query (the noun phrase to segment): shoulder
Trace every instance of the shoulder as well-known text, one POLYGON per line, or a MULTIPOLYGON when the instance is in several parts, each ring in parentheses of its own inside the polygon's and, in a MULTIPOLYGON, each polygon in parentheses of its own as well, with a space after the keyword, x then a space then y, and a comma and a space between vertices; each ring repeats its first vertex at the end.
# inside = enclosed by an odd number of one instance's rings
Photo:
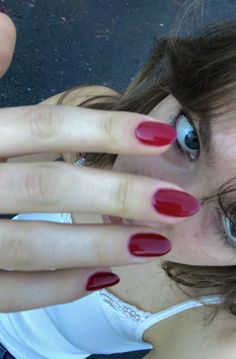
POLYGON ((50 104, 54 105, 58 103, 59 100, 61 104, 64 104, 78 106, 83 102, 93 97, 98 96, 119 96, 119 93, 110 88, 102 86, 98 86, 94 85, 95 86, 88 86, 73 88, 58 94, 47 99, 41 102, 41 104, 50 104))
POLYGON ((170 359, 236 359, 236 318, 231 314, 221 311, 211 323, 208 323, 206 319, 210 311, 210 307, 204 306, 182 312, 157 324, 149 341, 153 345, 154 349, 147 355, 147 358, 170 359))

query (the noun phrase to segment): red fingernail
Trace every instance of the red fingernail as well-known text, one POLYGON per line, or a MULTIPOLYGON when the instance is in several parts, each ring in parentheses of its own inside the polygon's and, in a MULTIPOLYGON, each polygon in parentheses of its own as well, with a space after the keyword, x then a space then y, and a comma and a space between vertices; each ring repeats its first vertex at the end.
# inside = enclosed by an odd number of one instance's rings
POLYGON ((120 278, 115 274, 110 272, 98 272, 89 277, 87 285, 86 290, 96 290, 111 286, 116 284, 120 282, 120 278))
POLYGON ((156 211, 162 214, 171 216, 180 217, 185 217, 190 216, 198 212, 200 208, 200 205, 196 198, 189 194, 185 192, 171 189, 160 189, 154 194, 152 202, 154 207, 156 211))
POLYGON ((147 122, 143 122, 136 128, 135 133, 135 134, 139 141, 141 141, 143 144, 157 146, 162 146, 167 145, 175 141, 176 137, 176 130, 168 124, 148 121, 147 122))
POLYGON ((3 6, 0 6, 0 12, 5 13, 5 10, 3 6))
POLYGON ((170 241, 166 238, 158 234, 152 233, 137 233, 139 234, 134 234, 130 239, 128 244, 128 248, 131 253, 132 254, 136 256, 161 256, 167 253, 171 250, 171 245, 170 241))

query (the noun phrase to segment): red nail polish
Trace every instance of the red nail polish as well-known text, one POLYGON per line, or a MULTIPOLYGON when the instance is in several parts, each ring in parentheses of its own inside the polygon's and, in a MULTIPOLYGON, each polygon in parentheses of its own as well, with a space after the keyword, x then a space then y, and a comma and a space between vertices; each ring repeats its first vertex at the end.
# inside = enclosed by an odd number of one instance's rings
POLYGON ((137 233, 139 234, 134 234, 130 239, 128 244, 128 248, 131 253, 132 254, 136 256, 144 256, 148 257, 153 256, 161 256, 167 253, 171 250, 171 245, 170 241, 166 238, 158 234, 152 233, 137 233))
POLYGON ((143 144, 155 146, 162 146, 167 145, 175 141, 176 137, 176 130, 168 124, 157 122, 145 121, 147 122, 143 122, 135 129, 135 134, 139 141, 141 141, 143 144))
POLYGON ((116 284, 120 282, 120 278, 115 274, 110 272, 98 272, 89 277, 86 289, 87 291, 92 290, 96 290, 111 286, 116 284))
POLYGON ((196 198, 189 194, 185 192, 171 189, 160 189, 154 194, 152 202, 156 211, 162 214, 170 216, 181 217, 185 217, 190 216, 198 212, 200 208, 200 205, 196 198))
POLYGON ((1 4, 0 8, 0 12, 5 13, 5 10, 3 6, 1 4))

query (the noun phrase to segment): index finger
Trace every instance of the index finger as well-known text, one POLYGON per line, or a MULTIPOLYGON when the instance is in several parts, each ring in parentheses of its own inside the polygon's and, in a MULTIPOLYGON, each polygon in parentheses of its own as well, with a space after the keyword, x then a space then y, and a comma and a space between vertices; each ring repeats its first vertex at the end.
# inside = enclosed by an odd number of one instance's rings
POLYGON ((0 128, 1 138, 0 157, 11 157, 44 152, 102 152, 116 154, 146 154, 152 155, 164 152, 176 138, 176 132, 174 128, 168 124, 145 115, 121 111, 113 111, 97 110, 65 105, 36 105, 11 108, 5 108, 0 110, 0 128))

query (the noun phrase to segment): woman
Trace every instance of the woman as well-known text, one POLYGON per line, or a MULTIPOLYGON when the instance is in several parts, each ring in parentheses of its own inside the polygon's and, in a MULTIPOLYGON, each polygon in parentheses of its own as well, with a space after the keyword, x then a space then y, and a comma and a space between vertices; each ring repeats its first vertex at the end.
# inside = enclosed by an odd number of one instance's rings
MULTIPOLYGON (((48 307, 39 308, 38 299, 43 292, 34 293, 36 304, 28 303, 17 312, 0 314, 1 329, 0 342, 17 358, 86 358, 92 353, 111 353, 147 349, 152 349, 147 358, 190 358, 227 359, 236 358, 234 305, 235 289, 234 189, 235 159, 234 143, 235 139, 234 102, 235 92, 236 28, 234 24, 224 24, 206 32, 203 37, 185 39, 171 38, 160 42, 143 70, 123 94, 118 94, 111 90, 100 87, 85 87, 54 96, 42 104, 60 104, 80 106, 84 119, 89 123, 100 112, 83 112, 84 106, 115 111, 128 111, 145 114, 174 128, 177 136, 174 145, 149 149, 149 153, 120 150, 120 155, 92 153, 82 155, 64 151, 63 156, 66 162, 75 162, 75 167, 84 165, 117 172, 142 176, 142 185, 146 184, 146 193, 137 180, 132 183, 138 201, 131 204, 133 215, 124 210, 124 216, 114 217, 73 213, 73 223, 116 223, 120 227, 114 227, 114 235, 105 254, 107 266, 111 255, 113 263, 112 271, 120 276, 120 282, 109 289, 83 294, 84 298, 67 303, 61 297, 60 306, 47 303, 48 307), (124 241, 119 248, 120 234, 128 234, 149 233, 146 242, 154 244, 154 237, 149 238, 151 231, 170 240, 172 248, 168 247, 168 240, 159 238, 159 243, 166 245, 158 250, 161 255, 152 260, 142 257, 144 248, 140 248, 133 261, 123 254, 124 241), (184 191, 193 196, 180 204, 178 198, 172 196, 168 205, 164 192, 161 202, 157 201, 158 219, 149 212, 146 204, 150 189, 156 188, 157 184, 161 186, 184 191), (206 321, 214 308, 219 309, 213 321, 206 321), (198 301, 189 301, 189 295, 195 297, 204 296, 198 301), (117 262, 112 249, 117 246, 117 262), (195 197, 201 201, 200 210, 195 197), (139 192, 143 194, 143 204, 140 199, 139 192)), ((17 157, 13 157, 14 146, 8 148, 3 137, 4 154, 9 153, 8 166, 11 162, 42 161, 49 159, 48 154, 17 157)), ((17 215, 13 220, 32 220, 59 221, 56 213, 24 214, 17 215)), ((132 186, 127 186, 116 199, 127 209, 127 199, 137 200, 128 191, 132 191, 132 186)), ((71 187, 74 182, 70 176, 62 191, 67 194, 67 188, 71 188, 71 195, 78 199, 78 186, 71 187)), ((106 172, 95 172, 91 171, 91 175, 96 174, 101 193, 106 178, 106 172)), ((122 112, 126 124, 119 133, 125 139, 130 130, 126 112, 122 112)), ((27 255, 15 270, 32 270, 27 255)), ((97 202, 101 201, 98 189, 92 213, 96 213, 97 202)), ((96 246, 97 254, 104 259, 103 247, 96 246)), ((52 227, 48 226, 48 244, 53 236, 52 227)), ((65 256, 72 238, 68 236, 65 248, 65 256)), ((39 224, 37 228, 43 240, 45 234, 39 224)), ((70 217, 62 217, 61 222, 70 223, 70 217)), ((55 263, 54 252, 50 251, 51 263, 55 263)), ((88 146, 84 142, 84 152, 90 152, 88 146)), ((83 256, 87 258, 86 247, 83 247, 83 256)), ((39 261, 35 266, 36 270, 41 270, 39 261)), ((93 184, 93 176, 85 178, 93 184)), ((61 275, 66 276, 66 272, 55 271, 61 275)), ((46 212, 45 206, 41 204, 42 212, 46 212)), ((107 133, 111 133, 111 127, 107 126, 107 133)), ((95 233, 99 234, 99 227, 95 227, 95 233)), ((32 232, 35 236, 35 227, 31 226, 32 232)), ((83 193, 81 180, 79 189, 83 193)), ((64 281, 65 294, 68 289, 64 281)), ((73 111, 70 106, 64 110, 73 111)), ((53 206, 48 203, 49 212, 53 206)), ((138 249, 138 241, 133 251, 138 249)))

